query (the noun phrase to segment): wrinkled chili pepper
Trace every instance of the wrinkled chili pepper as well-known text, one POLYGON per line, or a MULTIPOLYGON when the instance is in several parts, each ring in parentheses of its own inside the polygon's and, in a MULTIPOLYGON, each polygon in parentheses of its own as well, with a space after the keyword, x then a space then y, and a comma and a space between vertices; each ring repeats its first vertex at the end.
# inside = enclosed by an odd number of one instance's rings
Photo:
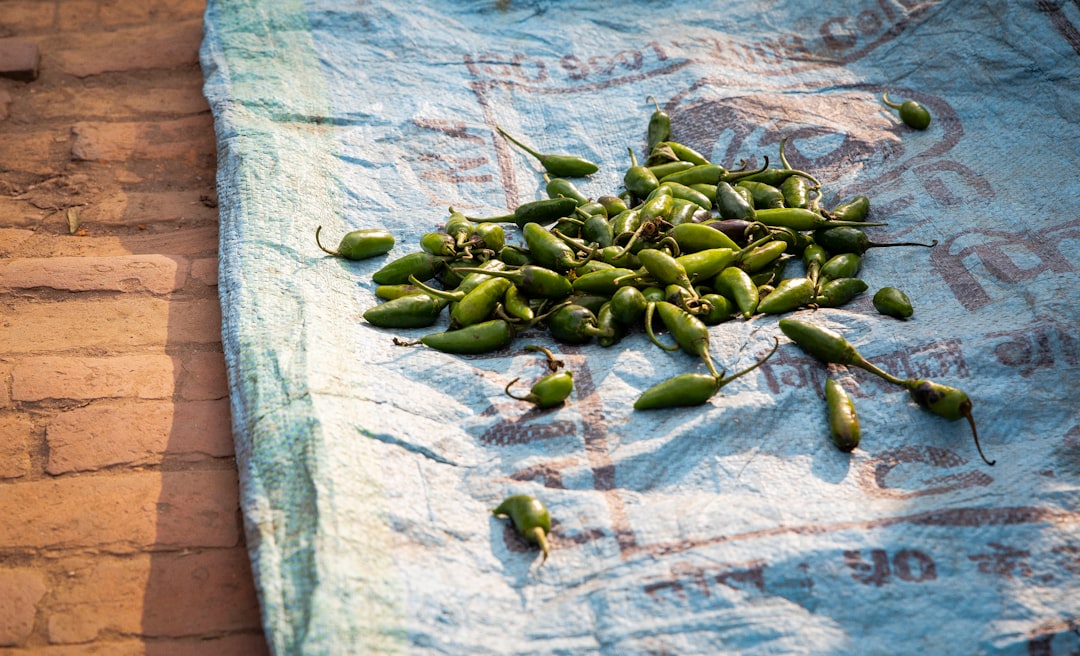
POLYGON ((385 254, 391 250, 395 244, 395 239, 391 233, 383 229, 366 229, 350 231, 343 236, 336 250, 329 250, 321 244, 319 237, 322 227, 318 226, 315 232, 315 237, 318 248, 331 255, 351 260, 362 260, 385 254))
POLYGON ((551 531, 551 519, 549 511, 542 502, 531 495, 517 494, 507 497, 491 512, 498 517, 509 517, 518 533, 529 542, 538 546, 543 554, 542 563, 547 561, 550 551, 548 536, 551 531))

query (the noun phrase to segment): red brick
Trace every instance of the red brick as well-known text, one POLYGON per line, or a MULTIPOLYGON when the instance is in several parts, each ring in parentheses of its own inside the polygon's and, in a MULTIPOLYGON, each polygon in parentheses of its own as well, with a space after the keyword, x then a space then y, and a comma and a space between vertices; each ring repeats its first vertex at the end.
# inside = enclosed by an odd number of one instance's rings
POLYGON ((30 451, 34 428, 34 424, 28 417, 20 415, 0 415, 0 479, 11 479, 26 476, 30 471, 31 466, 30 451))
POLYGON ((149 118, 156 114, 171 117, 179 115, 204 113, 209 111, 209 104, 201 92, 203 77, 197 70, 182 80, 165 80, 162 85, 149 87, 143 82, 125 87, 94 88, 57 86, 36 93, 29 97, 28 111, 32 111, 39 120, 67 120, 70 124, 78 121, 89 122, 95 119, 117 121, 149 118))
POLYGON ((71 127, 74 138, 71 151, 74 159, 92 161, 125 161, 131 158, 140 159, 171 159, 213 154, 216 149, 211 115, 207 113, 175 120, 148 122, 80 122, 71 127))
POLYGON ((196 259, 191 262, 190 273, 192 277, 208 286, 217 286, 218 282, 218 272, 219 260, 215 256, 214 258, 208 258, 196 259))
MULTIPOLYGON (((0 353, 0 408, 9 408, 14 406, 13 402, 11 398, 11 379, 14 366, 13 361, 2 359, 4 354, 0 353)), ((4 325, 1 321, 0 328, 4 325)))
POLYGON ((40 58, 36 42, 23 38, 11 37, 9 38, 0 38, 0 76, 24 82, 28 82, 38 79, 40 58))
POLYGON ((144 634, 150 636, 174 637, 254 629, 260 625, 257 600, 255 596, 250 562, 246 551, 242 548, 210 550, 185 554, 162 554, 153 558, 150 577, 145 590, 145 606, 142 619, 144 634), (215 613, 206 613, 207 608, 215 608, 215 613))
POLYGON ((189 353, 182 360, 182 372, 178 385, 180 397, 189 400, 204 400, 223 399, 228 397, 228 384, 225 363, 223 354, 218 352, 189 353))
POLYGON ((9 107, 12 100, 10 93, 5 89, 0 89, 0 121, 6 120, 9 115, 9 107))
POLYGON ((153 296, 121 295, 112 298, 71 300, 60 302, 31 302, 20 299, 0 306, 0 354, 38 354, 84 348, 105 348, 119 351, 148 347, 175 347, 182 344, 215 344, 221 342, 221 307, 216 298, 187 301, 168 301, 153 296))
POLYGON ((28 289, 41 287, 69 291, 147 291, 157 294, 165 294, 182 288, 186 280, 188 265, 186 260, 158 255, 140 255, 115 257, 74 257, 24 258, 0 261, 0 289, 28 289))
POLYGON ((64 477, 8 484, 0 498, 0 517, 4 517, 4 531, 0 532, 0 549, 92 549, 114 553, 132 553, 153 549, 215 547, 235 547, 239 544, 237 475, 234 470, 115 473, 64 477))
POLYGON ((261 656, 270 653, 262 634, 238 634, 234 635, 154 640, 149 646, 145 641, 131 638, 108 639, 103 638, 91 643, 64 645, 49 645, 23 649, 0 649, 0 656, 215 656, 261 656))
POLYGON ((35 234, 32 230, 9 228, 0 228, 0 257, 7 258, 14 257, 15 253, 21 249, 35 234))
POLYGON ((46 472, 55 475, 77 471, 91 471, 118 464, 139 465, 160 463, 165 457, 192 460, 198 456, 211 457, 228 457, 234 454, 228 400, 177 403, 136 401, 120 402, 103 402, 61 413, 50 422, 45 431, 49 452, 46 472))
POLYGON ((38 604, 46 592, 46 586, 40 573, 31 569, 0 569, 0 646, 9 646, 18 645, 25 641, 32 633, 38 604))
POLYGON ((16 401, 39 401, 47 399, 63 399, 88 400, 106 398, 127 398, 160 399, 171 398, 173 394, 176 366, 174 359, 166 355, 132 355, 95 358, 58 356, 30 357, 18 362, 13 369, 12 397, 16 401))
POLYGON ((65 73, 79 77, 87 77, 110 72, 131 71, 188 66, 198 64, 198 51, 202 38, 202 19, 194 19, 163 26, 153 26, 124 29, 108 33, 108 37, 88 31, 80 35, 64 35, 63 39, 51 41, 50 45, 55 44, 55 55, 59 68, 65 73))

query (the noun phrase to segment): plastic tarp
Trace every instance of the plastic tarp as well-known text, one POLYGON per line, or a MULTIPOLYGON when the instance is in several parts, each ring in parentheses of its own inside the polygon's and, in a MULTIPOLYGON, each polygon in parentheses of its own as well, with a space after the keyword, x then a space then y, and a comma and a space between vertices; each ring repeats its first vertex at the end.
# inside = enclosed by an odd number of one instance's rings
POLYGON ((432 653, 699 654, 723 653, 1066 654, 1080 649, 1080 415, 1077 269, 1080 263, 1080 3, 1070 2, 843 0, 836 2, 480 1, 210 0, 201 57, 219 148, 220 290, 244 520, 269 642, 276 654, 432 653), (672 115, 673 137, 723 165, 758 164, 787 136, 789 160, 821 180, 826 208, 859 193, 871 198, 874 241, 938 241, 936 248, 874 248, 863 257, 868 292, 841 309, 801 310, 793 316, 838 330, 872 361, 900 377, 925 377, 967 390, 991 468, 978 459, 967 422, 945 420, 916 407, 906 392, 856 368, 824 366, 781 336, 775 315, 733 320, 710 329, 712 358, 729 372, 750 365, 781 338, 774 358, 697 408, 635 413, 631 405, 643 389, 679 373, 704 370, 699 359, 656 349, 639 329, 613 347, 561 345, 537 329, 492 354, 463 357, 393 343, 447 328, 383 331, 360 318, 376 301, 371 274, 445 222, 450 205, 473 216, 499 215, 545 195, 539 165, 496 133, 496 124, 546 152, 576 153, 602 166, 577 186, 592 197, 619 192, 630 148, 642 154, 650 95, 672 115), (522 345, 547 345, 575 372, 575 394, 561 407, 541 412, 502 393, 515 376, 525 385, 543 374, 542 360, 522 345), (546 564, 490 510, 510 493, 535 494, 553 513, 552 554, 546 564), (853 394, 864 434, 859 449, 843 454, 829 440, 822 386, 831 375, 853 394), (330 245, 351 229, 384 227, 398 238, 389 255, 355 263, 328 256, 315 245, 315 228, 330 245), (903 322, 876 313, 869 296, 883 286, 899 286, 912 298, 916 315, 903 322), (934 118, 926 131, 908 129, 880 100, 881 93, 924 103, 934 118))

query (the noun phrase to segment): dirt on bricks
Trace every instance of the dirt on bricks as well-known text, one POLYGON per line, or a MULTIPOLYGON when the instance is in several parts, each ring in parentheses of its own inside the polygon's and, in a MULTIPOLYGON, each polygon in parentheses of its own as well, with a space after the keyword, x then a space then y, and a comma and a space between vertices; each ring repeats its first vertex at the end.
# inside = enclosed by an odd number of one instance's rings
POLYGON ((53 0, 4 2, 0 15, 0 516, 0 656, 59 655, 253 655, 268 654, 242 528, 217 290, 217 225, 216 156, 212 117, 204 96, 198 57, 205 0, 53 0))

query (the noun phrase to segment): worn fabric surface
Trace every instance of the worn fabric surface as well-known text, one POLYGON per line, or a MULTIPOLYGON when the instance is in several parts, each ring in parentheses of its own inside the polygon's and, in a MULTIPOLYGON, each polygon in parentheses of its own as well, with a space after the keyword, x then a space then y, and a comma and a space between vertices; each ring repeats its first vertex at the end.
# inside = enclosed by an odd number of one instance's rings
MULTIPOLYGON (((852 0, 737 3, 640 1, 428 2, 317 0, 210 0, 201 55, 219 146, 220 286, 244 519, 268 637, 275 654, 435 653, 456 654, 561 653, 1067 654, 1080 650, 1080 415, 1077 269, 1080 258, 1080 3, 1068 2, 852 0), (759 163, 787 136, 789 160, 822 180, 827 208, 858 193, 871 198, 874 241, 938 241, 936 248, 876 248, 866 252, 861 275, 871 289, 845 308, 795 314, 841 331, 872 361, 899 376, 926 377, 967 390, 991 468, 978 459, 969 427, 919 410, 905 392, 859 370, 820 365, 783 337, 776 357, 699 408, 634 413, 636 395, 658 381, 703 366, 691 356, 657 350, 639 330, 614 347, 560 345, 538 330, 491 355, 462 357, 392 343, 446 328, 388 331, 369 326, 360 315, 376 303, 370 274, 391 259, 418 250, 419 236, 440 226, 450 205, 474 216, 498 215, 545 194, 539 165, 494 132, 497 124, 544 151, 579 154, 602 166, 578 186, 592 197, 619 192, 629 147, 642 152, 652 96, 672 115, 673 137, 722 164, 759 163), (575 374, 576 392, 561 408, 540 412, 502 393, 510 379, 536 380, 543 368, 526 343, 550 346, 575 374), (508 493, 534 493, 554 517, 552 556, 545 565, 490 510, 508 493), (849 456, 830 443, 821 386, 830 374, 853 393, 863 428, 862 445, 849 456), (350 229, 385 227, 398 238, 390 254, 355 264, 327 256, 314 243, 317 225, 330 245, 350 229), (880 101, 881 92, 922 102, 934 116, 926 132, 908 129, 880 101), (869 295, 890 284, 910 295, 916 315, 905 323, 876 313, 869 295)), ((729 371, 750 365, 780 336, 775 316, 712 327, 711 357, 729 371)))

